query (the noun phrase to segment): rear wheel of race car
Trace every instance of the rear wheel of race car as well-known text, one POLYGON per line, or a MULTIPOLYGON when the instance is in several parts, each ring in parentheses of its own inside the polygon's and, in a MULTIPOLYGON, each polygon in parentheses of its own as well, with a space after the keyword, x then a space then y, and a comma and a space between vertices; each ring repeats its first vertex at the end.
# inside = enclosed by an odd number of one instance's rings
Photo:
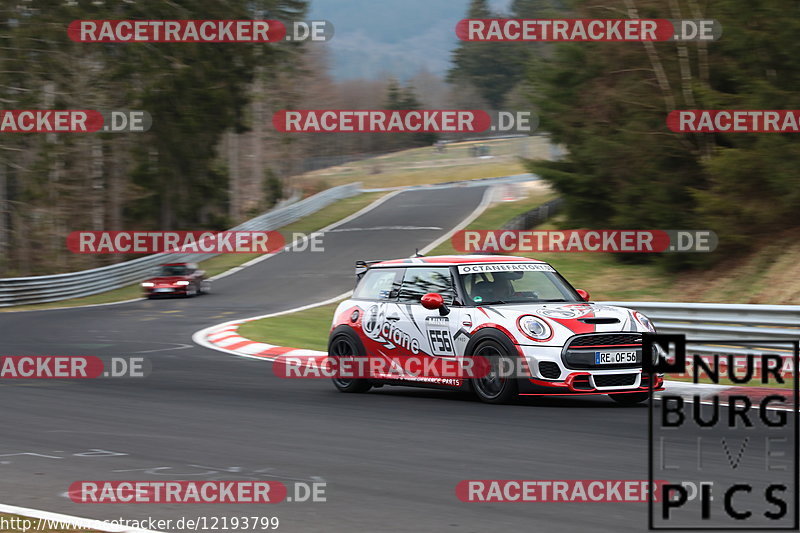
POLYGON ((635 393, 629 393, 609 394, 611 399, 623 405, 633 405, 641 403, 649 399, 649 392, 637 392, 635 393))
POLYGON ((490 364, 489 372, 484 376, 471 379, 471 384, 474 392, 483 403, 498 404, 508 403, 517 398, 518 392, 518 385, 516 379, 512 377, 502 377, 501 368, 514 368, 512 357, 513 352, 509 352, 510 342, 506 343, 492 338, 487 338, 476 343, 475 348, 470 351, 471 355, 485 358, 490 364))
MULTIPOLYGON (((328 351, 329 355, 343 358, 357 356, 362 357, 365 353, 363 345, 354 332, 345 326, 338 328, 334 331, 329 340, 328 351)), ((331 379, 334 385, 339 391, 349 393, 361 393, 366 392, 372 387, 367 379, 346 379, 335 377, 331 379)))

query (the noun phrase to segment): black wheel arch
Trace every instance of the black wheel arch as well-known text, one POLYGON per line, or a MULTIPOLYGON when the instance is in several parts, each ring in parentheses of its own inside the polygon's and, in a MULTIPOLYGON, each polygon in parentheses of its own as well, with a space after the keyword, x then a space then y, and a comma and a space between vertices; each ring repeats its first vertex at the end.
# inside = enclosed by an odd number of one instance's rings
POLYGON ((505 348, 508 350, 508 355, 514 357, 519 356, 519 351, 517 346, 513 341, 506 333, 499 329, 491 327, 483 327, 471 337, 466 346, 464 355, 468 357, 473 355, 473 351, 478 344, 486 339, 490 339, 500 343, 505 348))
POLYGON ((363 343, 355 330, 349 325, 342 324, 334 328, 329 335, 328 346, 328 353, 330 353, 331 343, 337 337, 344 334, 350 338, 359 353, 352 355, 359 356, 366 356, 366 350, 363 343))

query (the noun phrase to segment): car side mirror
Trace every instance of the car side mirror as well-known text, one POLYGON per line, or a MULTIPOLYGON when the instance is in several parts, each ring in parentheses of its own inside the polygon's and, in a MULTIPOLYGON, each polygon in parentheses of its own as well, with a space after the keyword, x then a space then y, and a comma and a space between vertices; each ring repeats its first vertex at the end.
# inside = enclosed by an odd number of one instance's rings
POLYGON ((588 302, 590 299, 590 295, 588 291, 581 289, 575 289, 578 294, 583 300, 588 302))
POLYGON ((445 316, 449 314, 450 311, 448 307, 445 303, 442 295, 437 293, 427 293, 421 297, 420 302, 423 307, 430 310, 434 310, 438 309, 441 316, 445 316))

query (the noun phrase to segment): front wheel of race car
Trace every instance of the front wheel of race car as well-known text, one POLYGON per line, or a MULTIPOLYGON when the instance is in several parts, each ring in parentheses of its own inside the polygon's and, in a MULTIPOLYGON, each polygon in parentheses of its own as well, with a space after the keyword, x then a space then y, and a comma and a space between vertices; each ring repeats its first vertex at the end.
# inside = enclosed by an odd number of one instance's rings
MULTIPOLYGON (((356 356, 363 357, 365 353, 363 345, 354 332, 345 326, 340 326, 331 335, 328 346, 328 352, 329 356, 346 358, 356 356)), ((339 391, 349 393, 360 393, 367 392, 371 387, 370 382, 366 379, 346 379, 338 377, 333 377, 332 380, 334 385, 339 391)))
POLYGON ((472 389, 483 403, 498 404, 508 403, 517 398, 518 392, 518 386, 515 377, 503 376, 503 369, 515 368, 511 359, 513 351, 508 351, 514 347, 508 347, 506 342, 499 341, 493 338, 488 338, 478 342, 470 353, 474 356, 482 357, 489 362, 488 372, 484 376, 471 379, 472 389))
POLYGON ((649 392, 637 392, 635 393, 627 393, 609 394, 611 399, 623 405, 633 405, 641 403, 649 399, 649 392))

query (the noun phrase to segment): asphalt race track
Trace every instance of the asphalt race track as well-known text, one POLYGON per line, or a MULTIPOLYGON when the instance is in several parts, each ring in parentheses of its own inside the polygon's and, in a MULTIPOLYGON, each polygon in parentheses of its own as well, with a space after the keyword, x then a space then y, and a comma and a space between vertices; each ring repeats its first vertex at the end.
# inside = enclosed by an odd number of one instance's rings
POLYGON ((280 380, 271 375, 270 363, 231 356, 194 345, 190 336, 199 329, 228 320, 279 311, 330 298, 352 288, 354 260, 405 257, 451 229, 481 202, 483 187, 407 191, 346 224, 324 237, 325 253, 285 252, 216 282, 211 295, 190 299, 144 301, 88 308, 0 314, 2 355, 49 355, 148 356, 154 373, 146 379, 94 380, 3 380, 0 384, 2 435, 0 439, 0 489, 4 503, 100 519, 176 518, 206 516, 278 516, 281 531, 443 531, 460 532, 513 531, 645 531, 647 522, 646 504, 627 503, 476 504, 457 501, 454 487, 463 479, 647 479, 647 407, 622 408, 603 396, 592 399, 533 399, 511 406, 485 406, 468 395, 408 388, 385 388, 362 395, 339 394, 327 380, 280 380), (286 502, 274 505, 83 505, 73 503, 63 495, 74 480, 150 480, 197 479, 254 479, 327 482, 327 503, 286 502))

